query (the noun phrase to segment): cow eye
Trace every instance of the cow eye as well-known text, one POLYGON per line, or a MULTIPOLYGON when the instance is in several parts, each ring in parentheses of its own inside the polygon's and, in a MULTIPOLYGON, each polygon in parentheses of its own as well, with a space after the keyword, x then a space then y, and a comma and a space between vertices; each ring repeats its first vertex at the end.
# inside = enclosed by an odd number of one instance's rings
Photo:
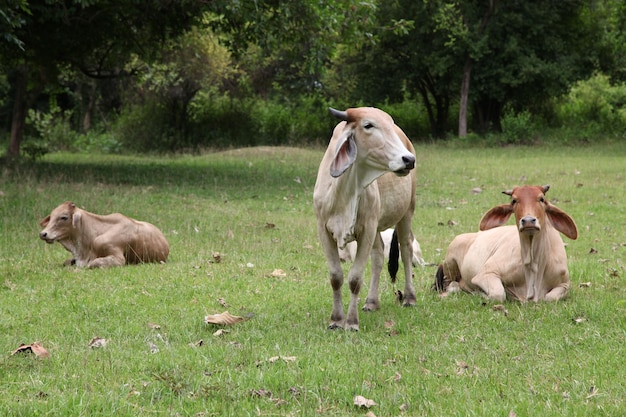
POLYGON ((541 203, 545 203, 545 198, 544 197, 540 197, 539 202, 541 203))
POLYGON ((511 205, 513 205, 517 204, 517 200, 516 199, 512 199, 511 201, 511 205))
POLYGON ((61 217, 60 215, 60 220, 63 221, 67 221, 69 218, 70 217, 66 215, 62 215, 61 217))
POLYGON ((368 130, 373 128, 374 126, 371 122, 367 122, 363 125, 364 129, 368 130))

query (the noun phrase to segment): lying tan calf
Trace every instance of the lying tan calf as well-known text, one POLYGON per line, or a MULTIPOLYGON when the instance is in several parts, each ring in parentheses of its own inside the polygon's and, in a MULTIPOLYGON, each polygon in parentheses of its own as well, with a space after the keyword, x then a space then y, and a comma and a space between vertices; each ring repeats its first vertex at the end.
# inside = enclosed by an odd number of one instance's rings
POLYGON ((92 268, 118 266, 150 262, 166 262, 169 252, 169 244, 160 230, 150 223, 135 220, 118 213, 107 215, 97 215, 81 209, 71 202, 65 202, 53 210, 40 224, 44 229, 39 233, 40 238, 50 244, 58 242, 74 256, 64 264, 92 268))

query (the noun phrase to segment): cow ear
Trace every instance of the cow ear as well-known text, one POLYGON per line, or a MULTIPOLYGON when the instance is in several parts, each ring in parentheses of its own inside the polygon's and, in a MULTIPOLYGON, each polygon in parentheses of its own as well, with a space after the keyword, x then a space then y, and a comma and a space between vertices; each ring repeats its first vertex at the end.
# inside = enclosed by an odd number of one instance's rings
POLYGON ((50 216, 48 215, 40 222, 40 226, 45 227, 49 224, 50 218, 50 216))
POLYGON ((354 162, 356 160, 357 152, 356 144, 354 140, 354 136, 352 132, 346 132, 340 139, 333 159, 330 166, 330 173, 332 177, 338 177, 344 173, 354 162))
POLYGON ((546 207, 546 213, 550 219, 554 227, 560 232, 572 240, 576 240, 578 236, 578 232, 577 227, 573 219, 566 213, 560 209, 555 206, 548 204, 546 207))
POLYGON ((80 212, 77 212, 75 211, 72 216, 72 225, 74 228, 78 227, 78 225, 80 221, 82 216, 80 212))
POLYGON ((505 204, 494 207, 487 212, 481 219, 479 227, 481 231, 488 230, 505 224, 513 212, 512 208, 510 204, 505 204))

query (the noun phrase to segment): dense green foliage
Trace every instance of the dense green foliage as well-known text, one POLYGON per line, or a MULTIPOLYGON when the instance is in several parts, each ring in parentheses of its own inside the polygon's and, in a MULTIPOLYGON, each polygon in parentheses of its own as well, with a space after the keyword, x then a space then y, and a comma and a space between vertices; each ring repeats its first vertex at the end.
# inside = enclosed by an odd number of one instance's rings
POLYGON ((305 143, 324 141, 332 124, 325 115, 325 108, 370 105, 388 109, 415 141, 448 138, 455 135, 486 138, 505 130, 505 143, 530 143, 550 137, 545 131, 576 125, 590 131, 582 136, 609 133, 621 141, 626 129, 623 124, 626 44, 626 6, 619 0, 546 2, 538 1, 372 1, 339 0, 278 2, 186 1, 125 2, 118 0, 11 0, 0 3, 0 20, 5 23, 0 41, 0 137, 0 143, 13 156, 21 152, 34 157, 53 150, 125 152, 169 152, 244 145, 305 143), (601 114, 580 108, 582 102, 591 103, 596 85, 609 94, 601 114))
POLYGON ((581 232, 577 241, 566 240, 572 284, 570 298, 557 304, 504 302, 507 314, 479 296, 460 294, 441 299, 430 290, 436 268, 428 266, 414 270, 418 299, 415 308, 402 308, 396 301, 386 273, 381 282, 381 311, 361 314, 361 332, 327 331, 332 302, 326 263, 317 238, 311 191, 323 150, 258 147, 196 156, 148 157, 57 153, 0 171, 0 363, 0 415, 141 416, 169 415, 192 416, 364 416, 370 410, 375 416, 557 416, 620 415, 626 406, 622 349, 626 336, 625 254, 626 248, 626 197, 623 192, 625 143, 606 146, 468 148, 417 144, 417 207, 412 226, 427 262, 440 263, 447 245, 456 234, 476 230, 481 215, 490 207, 508 200, 500 191, 521 183, 552 184, 547 197, 574 218, 581 232), (48 245, 38 238, 39 220, 58 204, 68 199, 95 213, 120 212, 159 225, 171 244, 171 256, 165 265, 142 265, 106 270, 82 270, 61 266, 69 254, 58 244, 48 245), (212 335, 220 328, 203 324, 204 316, 225 311, 248 318, 219 336, 212 335), (38 341, 50 352, 50 359, 36 359, 32 354, 10 355, 20 344, 38 341), (378 403, 368 411, 352 405, 357 394, 378 403), (89 342, 95 335, 108 341, 105 348, 89 348, 89 342))

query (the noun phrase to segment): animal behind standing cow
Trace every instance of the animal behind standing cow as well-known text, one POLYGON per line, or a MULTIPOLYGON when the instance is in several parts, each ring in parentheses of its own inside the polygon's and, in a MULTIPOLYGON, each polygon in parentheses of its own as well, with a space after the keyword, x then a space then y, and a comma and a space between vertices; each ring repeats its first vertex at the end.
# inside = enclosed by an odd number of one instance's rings
POLYGON ((39 233, 40 238, 50 244, 58 242, 74 256, 64 264, 91 268, 108 267, 151 262, 165 262, 169 254, 169 245, 163 233, 156 227, 150 223, 136 220, 118 213, 106 215, 97 215, 81 209, 71 202, 66 202, 54 209, 40 224, 44 229, 39 233))
POLYGON ((359 329, 358 308, 359 295, 368 258, 371 252, 372 268, 370 288, 363 309, 367 311, 377 310, 379 306, 378 291, 379 279, 383 264, 383 243, 379 231, 396 226, 405 275, 404 305, 414 305, 416 301, 412 280, 412 242, 411 224, 415 203, 416 177, 413 169, 415 165, 415 152, 411 142, 388 114, 376 108, 355 108, 342 111, 331 109, 331 113, 342 121, 335 128, 328 147, 320 164, 313 197, 318 226, 318 235, 326 257, 333 294, 333 305, 329 328, 359 329), (357 241, 357 250, 348 274, 349 288, 351 293, 347 317, 344 313, 341 290, 344 278, 338 248, 343 249, 351 241, 357 241))
POLYGON ((556 301, 564 298, 568 293, 570 282, 565 246, 559 232, 574 240, 579 235, 574 220, 562 210, 552 205, 544 198, 550 186, 518 186, 510 191, 503 192, 511 197, 511 203, 494 207, 485 214, 480 223, 480 232, 460 234, 450 244, 444 261, 437 271, 436 286, 440 291, 454 291, 460 289, 470 292, 481 292, 488 298, 503 302, 508 294, 510 298, 522 301, 556 301), (502 226, 511 215, 515 216, 516 226, 502 226))

